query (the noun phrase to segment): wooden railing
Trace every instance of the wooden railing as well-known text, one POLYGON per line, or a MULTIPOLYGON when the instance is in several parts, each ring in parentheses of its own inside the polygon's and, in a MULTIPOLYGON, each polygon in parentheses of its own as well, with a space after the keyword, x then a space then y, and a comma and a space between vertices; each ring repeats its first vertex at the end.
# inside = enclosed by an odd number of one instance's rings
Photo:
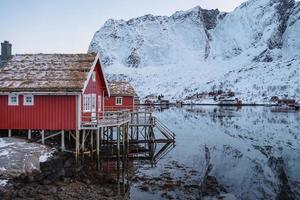
POLYGON ((82 123, 82 127, 96 127, 104 125, 117 125, 119 124, 130 120, 130 110, 126 109, 123 110, 113 111, 95 112, 83 113, 81 119, 82 123))
POLYGON ((125 106, 121 105, 119 106, 106 106, 104 107, 104 111, 113 111, 128 110, 133 111, 133 108, 135 107, 131 106, 125 106))
POLYGON ((142 125, 150 125, 154 122, 152 122, 153 117, 152 116, 152 112, 140 111, 134 111, 136 112, 131 112, 130 115, 130 122, 131 124, 142 125))

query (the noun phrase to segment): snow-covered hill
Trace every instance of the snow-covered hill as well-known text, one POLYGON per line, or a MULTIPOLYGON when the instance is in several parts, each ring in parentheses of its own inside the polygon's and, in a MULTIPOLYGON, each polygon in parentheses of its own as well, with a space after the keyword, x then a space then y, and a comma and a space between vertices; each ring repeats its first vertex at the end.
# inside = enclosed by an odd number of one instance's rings
POLYGON ((162 94, 171 99, 182 99, 197 94, 205 98, 205 93, 219 90, 226 91, 232 91, 245 102, 266 102, 273 96, 294 98, 300 100, 300 20, 300 2, 292 0, 251 0, 244 3, 230 13, 224 13, 217 10, 204 10, 199 6, 187 11, 179 11, 169 17, 147 15, 127 21, 109 19, 100 30, 96 32, 89 46, 89 52, 100 52, 110 79, 127 79, 135 86, 138 93, 142 97, 151 94, 162 94))

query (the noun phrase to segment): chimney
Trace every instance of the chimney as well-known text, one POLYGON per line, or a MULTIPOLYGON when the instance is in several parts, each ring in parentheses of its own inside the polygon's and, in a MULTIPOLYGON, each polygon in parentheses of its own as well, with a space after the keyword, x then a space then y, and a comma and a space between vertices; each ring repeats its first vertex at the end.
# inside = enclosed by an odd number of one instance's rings
POLYGON ((7 41, 3 41, 5 42, 1 43, 1 59, 3 60, 7 60, 11 57, 12 53, 12 44, 11 44, 7 41))

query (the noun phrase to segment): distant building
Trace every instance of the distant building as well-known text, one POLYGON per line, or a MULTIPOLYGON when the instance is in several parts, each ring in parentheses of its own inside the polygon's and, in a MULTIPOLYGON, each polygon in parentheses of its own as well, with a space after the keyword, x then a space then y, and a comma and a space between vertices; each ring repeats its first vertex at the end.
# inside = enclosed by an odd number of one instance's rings
POLYGON ((296 100, 292 99, 279 99, 278 102, 279 105, 295 105, 296 104, 296 100))
POLYGON ((134 89, 129 82, 121 81, 113 81, 108 83, 109 88, 110 92, 110 97, 106 97, 105 100, 105 110, 113 110, 126 109, 133 110, 135 105, 134 100, 137 95, 136 94, 134 89))
POLYGON ((147 104, 151 104, 158 103, 159 100, 157 96, 155 95, 147 95, 145 98, 144 103, 147 104))

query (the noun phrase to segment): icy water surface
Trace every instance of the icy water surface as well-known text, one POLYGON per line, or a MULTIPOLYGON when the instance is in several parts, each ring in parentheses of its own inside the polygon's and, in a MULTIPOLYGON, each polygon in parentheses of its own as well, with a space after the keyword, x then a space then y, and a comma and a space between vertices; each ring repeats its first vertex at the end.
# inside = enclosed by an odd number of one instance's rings
POLYGON ((130 185, 130 199, 213 199, 217 197, 224 199, 300 199, 300 112, 272 112, 270 107, 246 107, 238 108, 205 106, 207 107, 194 107, 172 108, 161 111, 156 111, 155 115, 172 130, 176 133, 176 142, 175 147, 152 167, 151 165, 136 161, 137 173, 133 178, 130 185))

